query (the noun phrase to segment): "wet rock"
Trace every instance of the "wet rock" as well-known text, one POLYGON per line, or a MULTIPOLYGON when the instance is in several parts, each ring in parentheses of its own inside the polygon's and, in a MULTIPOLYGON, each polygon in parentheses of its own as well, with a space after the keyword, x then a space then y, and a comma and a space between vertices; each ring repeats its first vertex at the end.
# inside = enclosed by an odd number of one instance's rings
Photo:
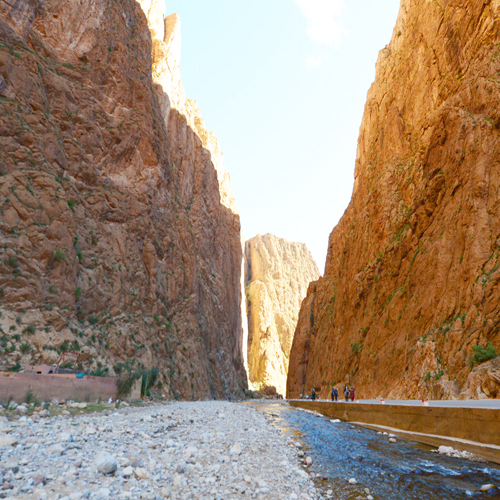
POLYGON ((486 492, 491 490, 494 489, 495 489, 495 485, 491 484, 486 484, 482 486, 481 485, 480 491, 486 492))

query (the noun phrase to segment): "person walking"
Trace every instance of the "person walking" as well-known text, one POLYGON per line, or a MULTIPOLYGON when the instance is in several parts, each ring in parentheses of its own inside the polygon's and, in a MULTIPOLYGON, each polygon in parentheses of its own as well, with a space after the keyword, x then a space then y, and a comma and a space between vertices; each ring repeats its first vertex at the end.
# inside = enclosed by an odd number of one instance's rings
POLYGON ((334 401, 337 402, 338 400, 338 391, 336 387, 335 387, 333 392, 334 394, 333 393, 334 397, 334 401))
POLYGON ((335 389, 336 388, 332 387, 331 392, 331 400, 332 402, 335 401, 334 391, 335 389))
POLYGON ((355 396, 355 389, 356 388, 352 387, 350 393, 351 402, 354 402, 355 396))
POLYGON ((314 400, 316 399, 316 393, 314 388, 312 388, 311 391, 311 399, 314 400))
POLYGON ((350 393, 350 389, 348 384, 346 384, 344 388, 344 392, 345 402, 347 402, 349 401, 350 393))

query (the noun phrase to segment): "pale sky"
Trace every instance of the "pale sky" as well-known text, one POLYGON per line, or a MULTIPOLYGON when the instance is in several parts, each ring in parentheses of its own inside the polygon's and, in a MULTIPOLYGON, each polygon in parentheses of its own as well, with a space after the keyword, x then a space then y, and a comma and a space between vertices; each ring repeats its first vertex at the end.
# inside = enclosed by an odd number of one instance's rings
POLYGON ((226 168, 231 175, 233 190, 241 217, 242 230, 246 239, 269 232, 288 240, 306 243, 323 274, 329 234, 341 217, 351 198, 358 133, 368 89, 374 79, 378 52, 390 41, 399 8, 399 0, 212 0, 166 0, 166 14, 177 13, 181 16, 182 47, 181 70, 187 97, 196 100, 207 128, 216 134, 224 154, 226 168))

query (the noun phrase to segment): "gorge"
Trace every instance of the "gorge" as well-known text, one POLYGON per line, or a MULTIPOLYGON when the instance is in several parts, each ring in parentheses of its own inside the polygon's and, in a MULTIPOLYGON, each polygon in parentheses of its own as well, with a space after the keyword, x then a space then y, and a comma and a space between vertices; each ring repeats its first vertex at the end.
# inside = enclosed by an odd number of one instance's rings
MULTIPOLYGON (((500 214, 500 1, 403 0, 391 41, 380 53, 359 133, 351 202, 330 235, 324 277, 319 271, 307 247, 269 234, 243 241, 238 210, 218 140, 206 127, 196 102, 186 97, 180 73, 181 39, 179 15, 166 13, 164 0, 80 0, 18 0, 0 3, 0 371, 23 369, 27 364, 54 364, 64 350, 81 353, 87 371, 97 375, 115 375, 124 370, 158 368, 156 390, 168 399, 244 398, 248 388, 274 388, 291 399, 314 389, 326 398, 332 386, 354 385, 359 398, 479 399, 500 397, 500 214)), ((292 192, 291 197, 297 207, 302 200, 292 192)))

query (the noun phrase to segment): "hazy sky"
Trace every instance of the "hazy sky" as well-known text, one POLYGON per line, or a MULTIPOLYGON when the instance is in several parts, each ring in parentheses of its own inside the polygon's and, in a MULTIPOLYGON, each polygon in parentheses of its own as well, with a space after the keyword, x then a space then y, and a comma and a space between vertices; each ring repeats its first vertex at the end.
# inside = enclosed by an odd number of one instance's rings
POLYGON ((269 232, 286 239, 306 243, 323 273, 329 235, 348 205, 351 196, 358 133, 367 93, 375 75, 375 65, 378 53, 390 40, 399 8, 399 0, 214 0, 166 0, 166 14, 177 12, 181 17, 182 41, 181 71, 187 97, 196 100, 206 125, 219 139, 241 217, 242 229, 246 239, 269 232))

